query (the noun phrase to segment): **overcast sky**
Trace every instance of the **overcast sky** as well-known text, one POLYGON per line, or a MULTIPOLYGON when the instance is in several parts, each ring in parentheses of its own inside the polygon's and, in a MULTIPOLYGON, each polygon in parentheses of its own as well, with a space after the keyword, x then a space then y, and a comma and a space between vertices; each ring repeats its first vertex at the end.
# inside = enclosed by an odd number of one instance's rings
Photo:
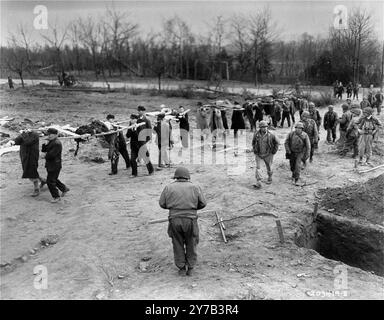
POLYGON ((198 1, 176 1, 148 0, 134 1, 130 0, 120 1, 97 1, 93 0, 85 1, 76 1, 72 0, 66 1, 17 1, 1 1, 1 44, 5 44, 10 32, 15 32, 17 25, 21 22, 33 35, 33 39, 42 42, 41 31, 34 30, 33 21, 36 16, 33 12, 36 5, 45 5, 48 10, 48 20, 50 24, 66 25, 75 17, 102 16, 107 5, 113 4, 117 10, 130 12, 132 21, 138 24, 143 35, 151 31, 159 31, 164 20, 173 16, 177 15, 188 23, 192 31, 197 34, 204 34, 207 29, 207 24, 212 23, 217 16, 229 17, 234 13, 246 14, 254 12, 268 5, 271 11, 273 20, 277 23, 280 31, 279 35, 281 39, 291 39, 305 32, 314 35, 326 35, 334 20, 333 10, 336 5, 343 4, 350 10, 355 7, 360 7, 372 13, 376 33, 379 39, 384 39, 383 24, 384 8, 383 1, 271 1, 245 1, 241 0, 235 1, 218 1, 214 0, 198 1))

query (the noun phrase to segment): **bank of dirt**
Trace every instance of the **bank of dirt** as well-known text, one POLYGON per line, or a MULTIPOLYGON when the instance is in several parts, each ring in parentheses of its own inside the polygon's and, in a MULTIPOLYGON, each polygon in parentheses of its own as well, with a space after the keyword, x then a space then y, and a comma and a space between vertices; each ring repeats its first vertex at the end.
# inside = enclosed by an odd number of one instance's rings
MULTIPOLYGON (((245 170, 233 175, 233 165, 188 164, 187 155, 173 155, 173 161, 183 161, 190 170, 193 181, 201 186, 208 200, 207 210, 218 210, 224 219, 228 243, 224 245, 214 214, 201 214, 199 219, 200 235, 196 273, 193 277, 179 277, 173 262, 173 254, 166 223, 145 225, 147 221, 167 217, 167 212, 159 207, 158 200, 163 187, 170 182, 174 168, 159 171, 148 177, 145 166, 139 166, 139 178, 129 179, 130 171, 124 170, 124 160, 120 160, 118 175, 109 176, 110 164, 107 159, 107 152, 95 139, 81 146, 78 157, 73 157, 74 141, 65 140, 61 178, 71 189, 60 205, 51 204, 49 191, 45 187, 39 197, 31 198, 32 185, 29 181, 21 179, 21 167, 18 153, 8 153, 1 157, 0 179, 1 277, 1 299, 343 299, 343 297, 321 297, 322 292, 334 290, 335 268, 343 263, 325 258, 313 250, 298 247, 295 242, 295 232, 312 211, 320 189, 348 187, 354 183, 362 184, 380 175, 380 169, 364 174, 355 173, 353 158, 338 158, 331 146, 325 144, 325 131, 321 130, 321 140, 313 162, 302 173, 307 183, 304 187, 293 186, 283 144, 289 128, 275 130, 281 144, 274 160, 273 184, 264 184, 260 190, 253 189, 255 164, 253 155, 242 150, 236 157, 233 152, 227 152, 226 158, 233 163, 245 163, 245 170), (38 265, 46 266, 48 273, 48 288, 43 291, 34 288, 34 268, 38 265), (280 244, 274 216, 268 215, 248 217, 260 213, 274 214, 281 221, 286 243, 280 244), (56 242, 42 246, 41 240, 53 235, 56 242), (102 158, 105 162, 88 161, 96 156, 102 158)), ((0 116, 15 117, 15 121, 20 122, 25 118, 52 124, 80 126, 96 119, 104 119, 108 113, 115 114, 116 118, 125 119, 142 103, 150 111, 157 110, 161 104, 177 108, 180 104, 191 108, 191 127, 195 128, 196 100, 190 100, 118 93, 106 94, 36 90, 1 91, 0 116)), ((382 278, 358 268, 348 266, 348 299, 384 299, 382 278)), ((156 147, 153 142, 150 146, 152 161, 157 162, 156 147)), ((376 154, 372 158, 374 165, 382 164, 382 158, 376 154)), ((43 160, 39 164, 39 171, 45 176, 43 160)), ((253 136, 247 134, 246 139, 249 147, 253 136)), ((341 109, 339 104, 334 110, 341 115, 341 109)), ((263 177, 267 176, 263 166, 263 177)))
POLYGON ((346 187, 339 187, 335 188, 331 187, 325 189, 319 190, 318 194, 321 198, 320 205, 333 214, 360 219, 384 226, 384 174, 382 174, 364 183, 355 183, 346 187))

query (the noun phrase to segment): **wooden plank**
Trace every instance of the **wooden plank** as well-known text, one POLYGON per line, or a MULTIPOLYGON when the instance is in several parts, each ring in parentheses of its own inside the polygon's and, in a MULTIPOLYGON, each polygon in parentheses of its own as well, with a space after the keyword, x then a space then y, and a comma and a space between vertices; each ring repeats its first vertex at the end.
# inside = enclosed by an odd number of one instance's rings
POLYGON ((358 173, 367 173, 375 170, 379 168, 384 167, 384 164, 383 164, 381 165, 380 165, 370 169, 361 171, 358 171, 358 173))
POLYGON ((217 211, 215 211, 216 218, 219 225, 219 226, 222 236, 224 243, 227 243, 227 241, 223 227, 219 217, 217 211))
POLYGON ((280 220, 275 220, 276 222, 276 224, 278 232, 279 238, 281 243, 283 244, 285 240, 284 239, 283 231, 282 228, 280 220))
POLYGON ((2 148, 0 148, 0 156, 7 153, 12 152, 16 152, 20 150, 20 146, 18 145, 16 145, 14 146, 2 148))

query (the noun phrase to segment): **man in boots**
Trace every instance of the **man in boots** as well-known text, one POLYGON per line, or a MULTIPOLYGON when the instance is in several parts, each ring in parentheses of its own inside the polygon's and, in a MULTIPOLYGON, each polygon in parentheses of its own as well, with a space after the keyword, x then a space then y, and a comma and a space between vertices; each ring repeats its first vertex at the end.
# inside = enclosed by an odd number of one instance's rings
POLYGON ((352 157, 355 158, 358 156, 358 144, 360 133, 359 135, 359 130, 356 123, 360 117, 361 113, 361 110, 359 106, 356 109, 356 107, 351 109, 352 118, 348 125, 346 132, 346 141, 340 155, 345 156, 351 150, 349 149, 353 149, 353 153, 352 157))
POLYGON ((61 142, 58 138, 58 130, 54 128, 50 128, 47 130, 48 136, 48 143, 42 145, 42 152, 46 152, 44 157, 46 161, 45 166, 47 170, 47 184, 50 192, 53 198, 51 202, 54 203, 60 202, 61 198, 70 190, 59 180, 59 176, 62 166, 62 146, 61 142), (58 189, 62 192, 61 197, 59 194, 58 189))
POLYGON ((150 155, 147 147, 147 143, 151 140, 152 136, 152 128, 150 120, 146 118, 145 113, 146 110, 144 106, 138 106, 137 111, 138 109, 139 116, 136 124, 145 123, 145 124, 137 128, 139 147, 139 151, 138 158, 143 159, 146 165, 149 175, 153 174, 154 170, 153 166, 150 160, 150 155))
POLYGON ((359 132, 361 136, 359 142, 358 149, 359 147, 359 165, 365 164, 363 162, 363 157, 366 156, 366 164, 370 166, 370 158, 372 155, 372 150, 373 140, 376 133, 381 125, 379 120, 373 116, 373 109, 370 107, 368 107, 363 110, 363 114, 361 118, 360 118, 356 122, 359 132))
POLYGON ((311 146, 310 140, 307 134, 303 131, 304 127, 303 123, 301 121, 295 125, 295 131, 289 133, 285 141, 286 157, 290 162, 290 168, 292 172, 292 180, 296 186, 302 184, 300 180, 300 172, 302 163, 306 164, 305 163, 310 156, 311 146))
POLYGON ((343 113, 341 117, 340 117, 338 121, 340 125, 339 124, 340 137, 338 141, 339 146, 343 146, 346 142, 346 135, 347 129, 351 120, 353 116, 349 109, 350 108, 348 104, 343 104, 342 107, 343 113))
POLYGON ((265 121, 261 121, 259 125, 259 130, 255 132, 252 142, 253 151, 255 155, 256 163, 256 170, 255 174, 256 180, 256 184, 253 186, 258 189, 262 187, 260 182, 262 179, 260 172, 260 164, 263 160, 267 168, 268 178, 267 182, 269 185, 272 181, 272 169, 273 157, 276 153, 278 149, 279 142, 276 136, 268 130, 268 123, 265 121))
POLYGON ((179 268, 179 274, 191 276, 197 260, 197 245, 199 241, 199 230, 197 220, 197 210, 203 209, 206 205, 206 201, 204 196, 200 187, 194 184, 190 180, 190 175, 188 169, 180 167, 175 170, 174 178, 176 181, 166 186, 162 192, 159 202, 160 207, 164 209, 169 209, 169 217, 168 234, 172 239, 175 265, 179 268))
POLYGON ((27 129, 21 131, 19 135, 13 140, 10 140, 7 144, 7 146, 18 145, 20 146, 20 156, 22 167, 23 172, 22 177, 24 179, 29 179, 34 185, 34 193, 30 196, 35 197, 40 194, 40 189, 46 184, 46 180, 40 177, 38 172, 39 148, 39 134, 35 131, 30 128, 27 123, 27 129))
POLYGON ((317 125, 314 120, 310 118, 310 115, 308 111, 304 111, 302 114, 302 118, 303 130, 308 136, 311 144, 309 161, 312 162, 313 158, 314 150, 318 148, 318 143, 319 137, 318 132, 317 125))
POLYGON ((334 109, 333 105, 329 105, 328 107, 328 111, 325 113, 324 118, 324 128, 327 132, 327 142, 330 144, 334 143, 336 139, 336 131, 338 120, 338 116, 334 109))
MULTIPOLYGON (((126 141, 124 137, 123 131, 119 131, 114 133, 110 135, 105 136, 105 138, 110 144, 109 157, 111 161, 111 171, 108 175, 113 175, 117 174, 118 170, 119 154, 123 156, 126 165, 126 169, 129 169, 130 165, 130 160, 129 155, 127 150, 126 141)), ((114 122, 115 116, 110 114, 109 114, 105 123, 109 130, 114 131, 118 130, 118 126, 114 125, 113 120, 114 122)))

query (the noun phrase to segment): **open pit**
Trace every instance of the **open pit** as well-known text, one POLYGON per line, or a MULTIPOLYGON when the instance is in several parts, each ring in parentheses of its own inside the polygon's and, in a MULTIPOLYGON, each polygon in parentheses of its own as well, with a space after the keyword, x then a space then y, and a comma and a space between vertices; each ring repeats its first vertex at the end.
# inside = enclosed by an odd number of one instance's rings
POLYGON ((323 257, 343 262, 349 265, 384 276, 384 240, 383 211, 384 174, 379 176, 364 183, 356 184, 343 188, 329 188, 318 191, 321 198, 317 212, 309 214, 295 235, 295 241, 298 246, 313 249, 320 253, 323 257))

